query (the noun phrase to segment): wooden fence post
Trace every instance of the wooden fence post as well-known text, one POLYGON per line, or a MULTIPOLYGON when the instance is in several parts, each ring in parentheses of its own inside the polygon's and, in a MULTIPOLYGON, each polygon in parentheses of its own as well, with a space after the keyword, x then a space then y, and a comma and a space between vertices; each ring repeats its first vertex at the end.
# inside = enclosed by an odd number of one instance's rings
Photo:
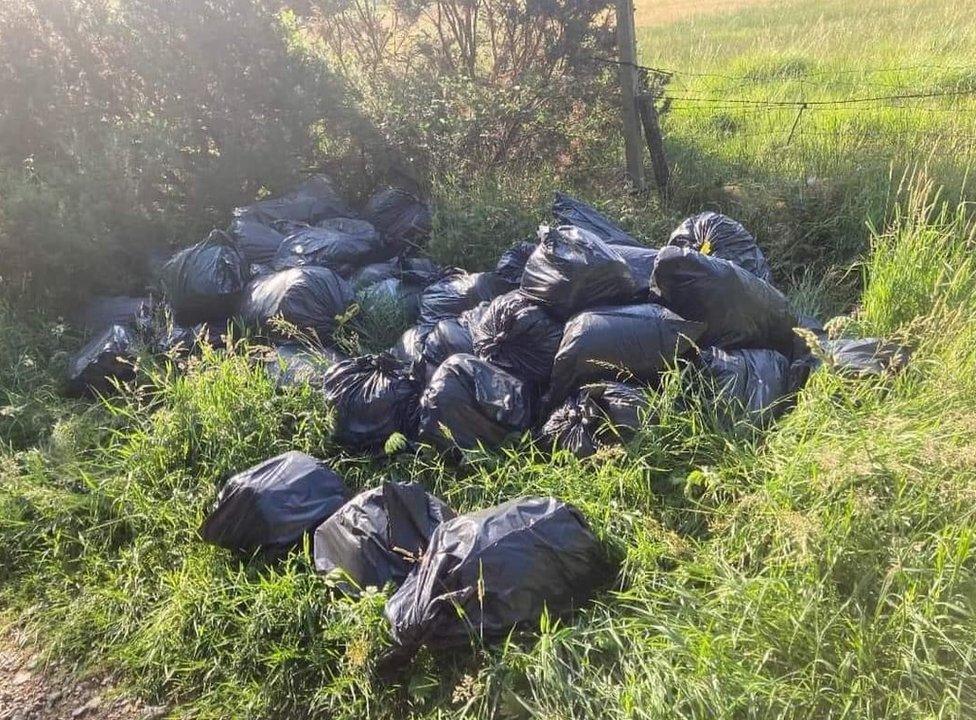
POLYGON ((642 93, 637 100, 647 145, 650 155, 656 185, 660 196, 663 201, 668 201, 670 197, 671 186, 670 181, 670 173, 665 152, 663 138, 660 127, 658 113, 654 104, 655 96, 649 93, 642 93))
POLYGON ((627 172, 635 191, 642 192, 645 188, 644 171, 636 100, 638 84, 638 75, 633 0, 616 0, 616 26, 619 61, 619 80, 621 87, 622 112, 627 172))

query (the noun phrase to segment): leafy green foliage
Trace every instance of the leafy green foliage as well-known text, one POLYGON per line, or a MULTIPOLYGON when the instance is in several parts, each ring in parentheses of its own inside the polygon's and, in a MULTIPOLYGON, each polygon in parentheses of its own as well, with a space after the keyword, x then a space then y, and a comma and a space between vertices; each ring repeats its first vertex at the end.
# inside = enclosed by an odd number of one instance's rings
POLYGON ((212 227, 227 225, 230 210, 264 192, 285 189, 305 169, 323 161, 314 127, 328 122, 334 142, 348 141, 351 128, 368 136, 370 125, 349 105, 342 85, 323 64, 297 50, 272 6, 255 0, 160 3, 146 0, 118 3, 95 0, 17 0, 0 6, 0 245, 7 284, 62 307, 93 290, 138 290, 148 277, 147 255, 168 245, 197 241, 212 227))
POLYGON ((578 0, 535 3, 522 0, 483 0, 475 4, 460 0, 420 0, 408 3, 356 0, 341 3, 315 1, 303 15, 310 32, 309 46, 322 53, 363 99, 363 106, 388 145, 410 161, 414 177, 425 174, 436 178, 448 171, 471 177, 516 161, 550 164, 568 161, 591 144, 577 141, 583 137, 592 142, 608 108, 606 97, 612 75, 590 57, 611 51, 613 39, 608 0, 578 0))

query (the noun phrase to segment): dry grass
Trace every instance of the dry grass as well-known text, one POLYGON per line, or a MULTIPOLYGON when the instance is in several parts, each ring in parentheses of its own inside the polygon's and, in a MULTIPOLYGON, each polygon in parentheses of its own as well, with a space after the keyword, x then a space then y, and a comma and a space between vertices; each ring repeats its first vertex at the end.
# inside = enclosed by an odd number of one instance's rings
POLYGON ((731 13, 746 7, 775 2, 773 0, 635 0, 635 19, 638 27, 646 27, 665 24, 701 15, 706 15, 731 13))

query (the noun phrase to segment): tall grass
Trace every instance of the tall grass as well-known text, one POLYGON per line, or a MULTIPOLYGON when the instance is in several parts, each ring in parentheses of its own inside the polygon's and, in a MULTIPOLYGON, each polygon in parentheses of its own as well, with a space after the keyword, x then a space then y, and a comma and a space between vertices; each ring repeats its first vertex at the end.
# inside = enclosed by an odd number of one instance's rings
POLYGON ((53 652, 90 666, 108 666, 144 695, 175 702, 191 717, 522 717, 681 718, 970 717, 976 710, 976 458, 972 439, 976 421, 976 276, 971 260, 973 234, 965 209, 942 204, 919 182, 889 226, 873 235, 864 268, 866 286, 856 322, 860 329, 910 340, 916 349, 911 366, 898 378, 850 382, 821 369, 803 392, 795 411, 762 435, 722 427, 682 374, 672 374, 652 399, 656 420, 625 450, 608 451, 589 461, 547 456, 527 440, 497 452, 473 453, 461 467, 424 452, 379 461, 347 455, 329 441, 330 418, 311 387, 280 394, 239 344, 228 353, 208 351, 181 374, 166 366, 95 415, 61 425, 59 446, 7 453, 0 469, 0 602, 48 642, 53 652), (618 581, 572 619, 543 618, 537 632, 446 656, 423 653, 409 667, 377 669, 389 640, 379 592, 351 601, 313 573, 307 547, 281 563, 236 559, 199 541, 195 531, 223 479, 230 473, 290 447, 325 457, 355 489, 373 486, 384 475, 418 479, 462 512, 523 494, 555 494, 579 506, 620 564, 618 581))

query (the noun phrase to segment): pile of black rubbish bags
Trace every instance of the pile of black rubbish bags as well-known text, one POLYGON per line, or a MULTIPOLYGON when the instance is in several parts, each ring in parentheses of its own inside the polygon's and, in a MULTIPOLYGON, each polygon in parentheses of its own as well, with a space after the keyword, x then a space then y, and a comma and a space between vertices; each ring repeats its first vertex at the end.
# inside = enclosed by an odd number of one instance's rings
MULTIPOLYGON (((769 265, 753 236, 737 221, 709 211, 684 220, 660 249, 646 247, 592 207, 557 193, 551 225, 541 225, 536 240, 515 243, 490 271, 472 273, 438 266, 420 253, 432 229, 429 205, 402 189, 380 188, 358 211, 350 207, 325 176, 315 176, 288 194, 237 209, 229 228, 177 253, 160 268, 161 303, 140 298, 103 298, 89 308, 83 321, 96 335, 71 362, 69 388, 73 393, 108 392, 112 378, 132 379, 134 357, 147 351, 190 352, 203 340, 218 345, 229 320, 251 329, 277 349, 267 368, 280 384, 317 383, 335 416, 334 441, 354 451, 379 452, 394 433, 449 453, 494 446, 530 431, 540 443, 584 457, 628 440, 648 417, 647 389, 678 362, 697 366, 730 416, 761 427, 787 410, 813 370, 825 360, 837 371, 851 375, 879 375, 904 366, 907 350, 880 339, 830 340, 818 320, 796 314, 772 281, 769 265), (329 345, 338 317, 363 298, 387 300, 416 322, 387 353, 348 358, 329 345), (317 350, 279 338, 280 320, 322 340, 317 350), (171 321, 160 332, 159 307, 171 321)), ((583 603, 613 575, 611 564, 578 510, 554 498, 525 497, 460 517, 416 483, 386 482, 355 497, 324 463, 301 453, 289 451, 228 479, 200 532, 207 541, 242 554, 287 550, 312 533, 316 569, 324 574, 339 570, 347 592, 393 584, 386 610, 395 643, 405 649, 466 645, 474 635, 488 640, 537 622, 543 611, 562 615, 583 603)))

